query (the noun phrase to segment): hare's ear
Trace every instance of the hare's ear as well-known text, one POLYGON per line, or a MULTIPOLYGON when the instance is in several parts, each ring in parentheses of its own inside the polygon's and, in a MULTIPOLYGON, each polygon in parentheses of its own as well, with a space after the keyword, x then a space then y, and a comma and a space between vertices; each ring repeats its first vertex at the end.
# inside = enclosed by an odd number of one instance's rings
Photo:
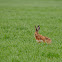
POLYGON ((38 24, 37 30, 39 31, 40 27, 38 24))
POLYGON ((35 31, 37 31, 36 25, 35 27, 35 31))

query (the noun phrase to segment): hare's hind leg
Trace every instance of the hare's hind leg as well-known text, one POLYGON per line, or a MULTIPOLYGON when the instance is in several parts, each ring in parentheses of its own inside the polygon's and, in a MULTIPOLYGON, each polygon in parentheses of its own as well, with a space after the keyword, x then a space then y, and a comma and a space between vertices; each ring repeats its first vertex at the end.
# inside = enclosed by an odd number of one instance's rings
POLYGON ((45 40, 42 41, 45 43, 45 40))

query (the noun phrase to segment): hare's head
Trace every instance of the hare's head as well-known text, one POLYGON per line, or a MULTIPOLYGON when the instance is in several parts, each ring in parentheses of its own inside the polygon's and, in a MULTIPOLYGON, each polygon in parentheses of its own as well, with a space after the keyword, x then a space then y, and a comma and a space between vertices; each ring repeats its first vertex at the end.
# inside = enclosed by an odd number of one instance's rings
POLYGON ((40 28, 39 24, 37 28, 36 27, 35 25, 35 36, 39 35, 38 34, 38 32, 40 28))

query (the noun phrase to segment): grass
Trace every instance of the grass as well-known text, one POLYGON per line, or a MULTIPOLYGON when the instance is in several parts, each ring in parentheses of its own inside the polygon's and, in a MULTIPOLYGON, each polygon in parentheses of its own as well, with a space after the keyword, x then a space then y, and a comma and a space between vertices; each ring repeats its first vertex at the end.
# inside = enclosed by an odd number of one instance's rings
POLYGON ((9 0, 11 1, 5 0, 7 1, 3 0, 0 0, 0 62, 62 62, 62 1, 60 0, 9 0), (50 45, 44 43, 38 44, 35 39, 34 36, 35 29, 35 25, 38 26, 36 25, 40 25, 40 28, 39 33, 52 39, 52 44, 50 45))

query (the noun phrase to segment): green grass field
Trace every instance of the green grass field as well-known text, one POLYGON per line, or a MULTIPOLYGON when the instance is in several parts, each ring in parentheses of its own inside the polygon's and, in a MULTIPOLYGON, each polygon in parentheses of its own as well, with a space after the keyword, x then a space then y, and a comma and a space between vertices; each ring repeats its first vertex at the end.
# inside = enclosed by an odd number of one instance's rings
POLYGON ((0 0, 0 62, 62 62, 62 1, 60 0, 0 0), (45 43, 38 44, 35 39, 34 36, 35 29, 35 25, 38 26, 36 25, 40 25, 40 28, 39 33, 52 39, 52 43, 53 44, 49 45, 45 43))

